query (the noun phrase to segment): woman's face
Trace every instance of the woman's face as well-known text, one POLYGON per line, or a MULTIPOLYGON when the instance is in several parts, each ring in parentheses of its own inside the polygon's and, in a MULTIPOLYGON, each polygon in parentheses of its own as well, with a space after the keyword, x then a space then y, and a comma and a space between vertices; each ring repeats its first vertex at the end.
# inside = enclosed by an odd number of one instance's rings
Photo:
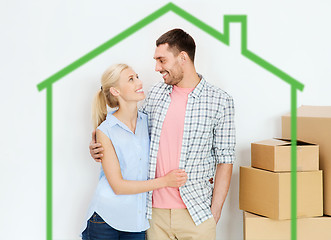
POLYGON ((119 92, 119 98, 121 98, 125 101, 129 102, 132 101, 137 102, 143 100, 145 97, 145 95, 142 88, 142 82, 138 77, 138 76, 131 68, 127 68, 121 72, 120 78, 118 82, 118 86, 116 88, 119 92))

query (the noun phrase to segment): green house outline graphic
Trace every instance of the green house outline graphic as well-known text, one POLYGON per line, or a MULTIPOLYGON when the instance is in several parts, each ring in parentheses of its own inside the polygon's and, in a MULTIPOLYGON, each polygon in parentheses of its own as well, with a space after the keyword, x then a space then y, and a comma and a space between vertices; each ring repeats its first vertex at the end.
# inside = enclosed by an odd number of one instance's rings
POLYGON ((297 90, 303 91, 304 85, 286 73, 274 66, 251 51, 247 49, 247 15, 224 15, 223 33, 213 28, 171 2, 170 2, 149 15, 91 51, 38 84, 37 87, 39 91, 46 89, 46 240, 52 240, 52 167, 52 102, 53 98, 52 94, 53 90, 52 85, 57 81, 97 56, 133 34, 146 26, 165 14, 171 11, 189 22, 209 35, 228 46, 230 45, 230 23, 241 23, 241 54, 261 67, 280 78, 291 86, 291 141, 291 231, 291 240, 297 240, 297 177, 296 173, 297 161, 296 150, 297 128, 297 90))

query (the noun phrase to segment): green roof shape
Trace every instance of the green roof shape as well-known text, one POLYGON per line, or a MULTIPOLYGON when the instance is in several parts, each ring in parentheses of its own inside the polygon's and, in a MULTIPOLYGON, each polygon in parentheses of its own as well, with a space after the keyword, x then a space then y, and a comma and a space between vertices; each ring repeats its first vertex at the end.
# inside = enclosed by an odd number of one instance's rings
POLYGON ((183 18, 212 37, 229 46, 230 42, 229 36, 230 32, 230 23, 241 23, 241 54, 266 70, 275 75, 291 86, 291 176, 291 240, 297 240, 297 223, 296 219, 297 213, 297 185, 296 164, 297 158, 296 154, 297 124, 296 113, 297 99, 297 90, 303 91, 304 85, 300 82, 247 49, 247 15, 224 15, 224 25, 223 29, 224 33, 218 31, 187 12, 174 4, 170 2, 130 27, 86 54, 38 84, 36 88, 40 91, 46 88, 46 240, 52 240, 53 225, 52 214, 52 155, 53 151, 52 147, 53 123, 52 119, 53 91, 52 85, 57 81, 115 45, 154 21, 165 14, 171 11, 183 18))
POLYGON ((47 87, 94 58, 123 40, 141 29, 168 12, 171 11, 175 13, 219 41, 229 46, 230 23, 241 23, 241 54, 266 70, 277 76, 284 81, 301 91, 304 89, 304 85, 286 73, 274 66, 251 51, 247 49, 247 15, 224 15, 224 34, 218 31, 187 12, 174 4, 170 2, 125 30, 101 45, 94 49, 75 61, 54 74, 37 85, 38 90, 40 91, 47 87))

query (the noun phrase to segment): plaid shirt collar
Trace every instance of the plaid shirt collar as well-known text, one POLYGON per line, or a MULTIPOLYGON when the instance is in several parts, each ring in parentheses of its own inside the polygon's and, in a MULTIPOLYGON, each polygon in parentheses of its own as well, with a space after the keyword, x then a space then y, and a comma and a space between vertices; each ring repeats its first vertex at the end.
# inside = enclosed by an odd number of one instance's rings
MULTIPOLYGON (((201 95, 202 91, 204 88, 206 82, 202 75, 198 73, 197 73, 200 79, 200 82, 198 84, 190 94, 190 96, 194 97, 195 98, 199 97, 201 95)), ((166 88, 167 93, 171 93, 173 89, 173 85, 167 85, 166 88)))

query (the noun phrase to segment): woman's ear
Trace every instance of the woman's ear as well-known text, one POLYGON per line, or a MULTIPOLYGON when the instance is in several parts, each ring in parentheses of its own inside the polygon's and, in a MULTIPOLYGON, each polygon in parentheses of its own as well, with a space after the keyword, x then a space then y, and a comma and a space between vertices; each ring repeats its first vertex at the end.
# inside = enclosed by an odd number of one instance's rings
POLYGON ((119 92, 120 93, 116 88, 112 87, 109 89, 109 90, 112 95, 116 97, 119 96, 119 92))

